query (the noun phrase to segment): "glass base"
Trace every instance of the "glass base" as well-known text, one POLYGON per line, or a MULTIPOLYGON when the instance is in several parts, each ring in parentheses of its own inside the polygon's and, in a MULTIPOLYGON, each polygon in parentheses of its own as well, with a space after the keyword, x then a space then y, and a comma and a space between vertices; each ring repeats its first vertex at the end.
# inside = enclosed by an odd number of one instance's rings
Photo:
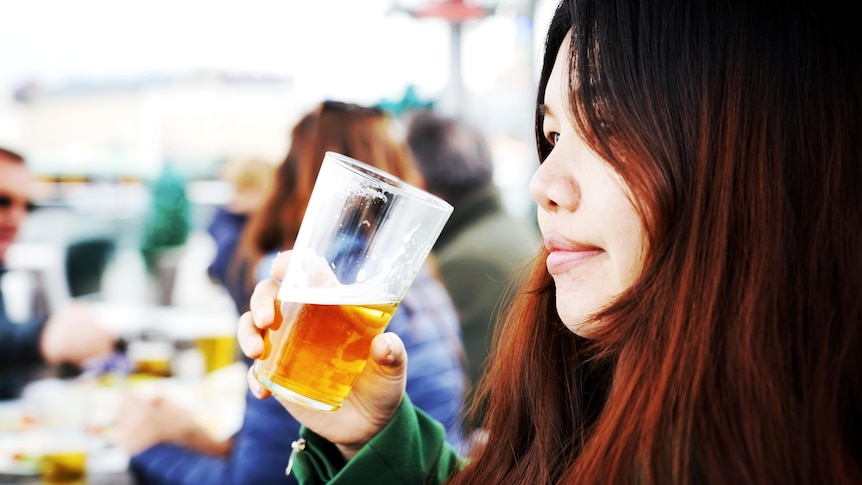
POLYGON ((282 386, 262 376, 256 372, 254 374, 256 379, 274 394, 281 398, 310 409, 325 412, 333 412, 339 409, 341 405, 334 405, 321 402, 300 394, 282 386))

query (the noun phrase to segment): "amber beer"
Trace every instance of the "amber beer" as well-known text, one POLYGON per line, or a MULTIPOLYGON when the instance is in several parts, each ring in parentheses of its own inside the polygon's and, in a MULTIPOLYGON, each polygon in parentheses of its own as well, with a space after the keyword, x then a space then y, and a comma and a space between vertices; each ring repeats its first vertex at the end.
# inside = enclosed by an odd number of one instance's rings
POLYGON ((303 303, 287 301, 276 301, 275 321, 264 337, 264 351, 254 367, 255 377, 275 394, 322 411, 336 411, 346 398, 356 377, 363 369, 369 356, 371 340, 385 329, 398 306, 398 302, 364 304, 346 303, 303 303))
POLYGON ((196 347, 203 357, 206 372, 211 373, 221 368, 229 366, 236 361, 236 349, 235 345, 236 339, 235 335, 218 335, 198 338, 196 342, 196 347))
POLYGON ((291 250, 290 259, 275 302, 277 320, 264 334, 264 351, 252 369, 255 378, 275 394, 300 405, 321 411, 334 411, 342 406, 357 376, 363 369, 369 356, 372 339, 384 330, 429 253, 453 209, 448 203, 379 169, 337 153, 326 152, 301 224, 291 250))
POLYGON ((41 472, 43 483, 52 485, 57 484, 83 484, 86 476, 87 454, 83 451, 59 451, 45 454, 41 460, 41 472))

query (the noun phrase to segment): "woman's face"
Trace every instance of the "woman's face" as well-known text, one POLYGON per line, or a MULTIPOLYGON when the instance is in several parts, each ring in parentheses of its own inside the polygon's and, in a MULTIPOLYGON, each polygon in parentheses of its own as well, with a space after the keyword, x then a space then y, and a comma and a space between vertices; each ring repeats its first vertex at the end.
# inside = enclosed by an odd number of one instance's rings
POLYGON ((534 174, 530 183, 530 193, 538 205, 538 222, 548 251, 547 268, 555 281, 557 310, 564 324, 573 332, 588 338, 596 324, 586 324, 588 318, 605 307, 632 285, 642 269, 645 246, 645 236, 642 221, 632 202, 626 185, 613 168, 591 151, 583 141, 568 115, 569 98, 568 41, 568 36, 557 56, 545 93, 544 135, 554 146, 550 154, 534 174))

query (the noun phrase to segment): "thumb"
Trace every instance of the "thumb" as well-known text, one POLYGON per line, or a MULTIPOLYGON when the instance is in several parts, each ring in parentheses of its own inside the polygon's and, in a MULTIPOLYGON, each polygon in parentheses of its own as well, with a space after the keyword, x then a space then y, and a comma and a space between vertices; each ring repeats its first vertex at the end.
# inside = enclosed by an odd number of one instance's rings
POLYGON ((381 374, 396 379, 402 377, 406 374, 407 362, 407 355, 403 341, 395 333, 387 332, 376 336, 372 341, 370 356, 372 361, 376 364, 381 374))

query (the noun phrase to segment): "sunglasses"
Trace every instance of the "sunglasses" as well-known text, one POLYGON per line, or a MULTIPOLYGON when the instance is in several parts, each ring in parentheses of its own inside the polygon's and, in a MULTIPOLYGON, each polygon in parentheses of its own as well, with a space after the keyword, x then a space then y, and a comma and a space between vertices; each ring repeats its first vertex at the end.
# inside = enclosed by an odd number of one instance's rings
MULTIPOLYGON (((14 198, 7 195, 0 195, 0 210, 8 210, 21 201, 20 199, 14 198)), ((26 211, 28 212, 32 212, 37 209, 37 205, 31 201, 27 200, 23 204, 26 211)))

